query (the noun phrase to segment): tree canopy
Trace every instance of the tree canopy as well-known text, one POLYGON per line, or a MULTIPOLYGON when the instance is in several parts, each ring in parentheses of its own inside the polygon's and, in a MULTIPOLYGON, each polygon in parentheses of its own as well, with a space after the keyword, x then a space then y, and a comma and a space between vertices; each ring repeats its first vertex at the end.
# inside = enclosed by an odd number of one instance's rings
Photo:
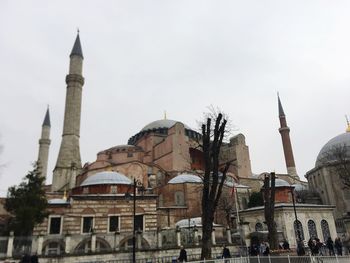
POLYGON ((47 201, 43 187, 45 178, 41 177, 36 163, 33 170, 28 172, 28 173, 23 179, 21 183, 17 186, 13 186, 9 187, 5 204, 5 208, 13 217, 11 218, 9 228, 16 233, 14 234, 26 236, 31 235, 34 228, 37 224, 42 223, 44 219, 48 216, 47 207, 47 201))

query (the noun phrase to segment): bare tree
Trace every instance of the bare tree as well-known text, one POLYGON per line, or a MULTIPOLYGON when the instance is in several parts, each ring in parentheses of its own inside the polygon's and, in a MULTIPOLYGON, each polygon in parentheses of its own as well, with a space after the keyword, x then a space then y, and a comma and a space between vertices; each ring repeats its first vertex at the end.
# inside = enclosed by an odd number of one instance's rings
POLYGON ((268 229, 268 238, 269 244, 271 249, 277 249, 278 247, 277 236, 277 231, 276 226, 274 220, 275 198, 275 173, 269 173, 271 174, 266 174, 264 180, 264 209, 265 219, 268 229))
POLYGON ((230 197, 226 194, 227 195, 222 195, 219 201, 218 206, 219 210, 223 211, 225 216, 226 224, 231 228, 233 227, 231 219, 232 212, 233 213, 236 209, 235 205, 232 199, 236 197, 230 197))
POLYGON ((226 175, 232 161, 227 161, 224 163, 220 163, 220 151, 226 131, 227 120, 223 117, 222 113, 218 113, 214 118, 214 128, 212 128, 212 118, 210 117, 206 118, 206 123, 202 124, 201 128, 202 134, 202 147, 204 158, 205 167, 203 179, 202 210, 202 232, 203 230, 202 240, 201 259, 211 259, 211 251, 212 243, 211 236, 213 229, 214 216, 222 191, 223 185, 226 179, 226 175))

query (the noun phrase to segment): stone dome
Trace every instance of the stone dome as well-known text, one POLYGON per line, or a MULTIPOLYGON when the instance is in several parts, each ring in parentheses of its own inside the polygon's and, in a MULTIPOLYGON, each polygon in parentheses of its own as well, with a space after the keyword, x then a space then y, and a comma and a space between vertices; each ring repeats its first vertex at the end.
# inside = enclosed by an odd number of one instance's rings
POLYGON ((133 183, 132 182, 129 178, 122 174, 117 172, 107 171, 103 171, 105 172, 100 172, 88 177, 84 180, 80 186, 100 185, 105 184, 119 184, 130 185, 133 183))
MULTIPOLYGON (((150 123, 145 126, 140 130, 142 131, 146 131, 156 129, 168 128, 167 129, 172 127, 179 121, 167 119, 163 119, 161 120, 157 120, 150 123)), ((190 127, 184 124, 185 128, 191 130, 192 130, 190 127)))
POLYGON ((345 158, 350 158, 350 132, 345 132, 335 137, 330 140, 323 146, 318 155, 317 158, 315 166, 317 167, 337 161, 337 160, 336 156, 331 152, 337 151, 343 149, 345 150, 345 158), (345 149, 342 147, 346 147, 345 149))
POLYGON ((295 184, 291 185, 295 188, 293 189, 298 192, 299 191, 307 190, 307 187, 301 184, 295 184))
POLYGON ((169 180, 168 184, 173 184, 190 183, 202 183, 202 179, 199 176, 191 174, 184 173, 179 175, 178 175, 170 180, 169 180))

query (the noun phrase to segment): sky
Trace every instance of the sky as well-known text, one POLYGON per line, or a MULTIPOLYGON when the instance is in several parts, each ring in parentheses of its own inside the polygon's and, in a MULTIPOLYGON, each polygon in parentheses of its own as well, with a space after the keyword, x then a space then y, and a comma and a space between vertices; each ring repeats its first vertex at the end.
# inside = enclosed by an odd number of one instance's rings
POLYGON ((200 0, 172 1, 162 0, 132 1, 33 1, 1 0, 0 5, 0 144, 2 148, 0 155, 0 196, 4 196, 9 186, 19 183, 37 159, 39 138, 46 109, 50 104, 51 124, 51 141, 47 182, 51 183, 53 170, 56 162, 62 135, 66 86, 65 77, 68 72, 69 56, 79 27, 84 59, 83 74, 85 78, 83 93, 80 146, 83 163, 95 161, 97 152, 121 144, 126 144, 128 139, 150 122, 163 118, 165 110, 169 119, 178 120, 195 129, 210 105, 218 107, 229 115, 235 128, 234 133, 244 133, 249 148, 253 173, 271 171, 286 173, 278 119, 277 91, 280 96, 287 118, 298 174, 303 178, 306 172, 314 167, 317 154, 326 142, 346 129, 345 114, 350 114, 349 102, 350 94, 350 1, 268 1, 200 0))

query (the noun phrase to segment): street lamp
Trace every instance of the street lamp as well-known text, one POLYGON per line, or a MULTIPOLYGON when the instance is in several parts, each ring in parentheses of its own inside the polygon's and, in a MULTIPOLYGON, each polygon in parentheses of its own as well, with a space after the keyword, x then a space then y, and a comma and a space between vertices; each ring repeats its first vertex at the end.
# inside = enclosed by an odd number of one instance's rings
MULTIPOLYGON (((141 183, 134 178, 133 181, 133 212, 132 216, 133 222, 133 226, 132 245, 132 262, 135 263, 136 263, 136 226, 135 222, 136 214, 136 189, 140 184, 140 188, 143 192, 143 188, 144 189, 141 183)), ((125 194, 126 198, 130 198, 131 194, 128 192, 125 194)))

